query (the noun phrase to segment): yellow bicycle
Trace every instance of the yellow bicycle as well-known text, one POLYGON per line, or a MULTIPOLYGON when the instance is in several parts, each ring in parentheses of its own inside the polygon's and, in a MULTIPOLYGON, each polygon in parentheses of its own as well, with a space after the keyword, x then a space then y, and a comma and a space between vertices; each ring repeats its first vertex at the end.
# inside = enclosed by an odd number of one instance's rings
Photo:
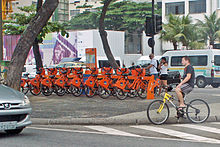
POLYGON ((196 123, 201 123, 206 121, 209 117, 210 113, 210 109, 208 103, 201 99, 195 99, 189 102, 190 103, 185 103, 185 95, 184 98, 184 102, 186 106, 186 109, 179 109, 179 107, 174 104, 173 101, 177 101, 177 99, 173 96, 165 92, 165 94, 163 100, 155 100, 150 103, 147 109, 147 116, 150 122, 154 124, 159 125, 164 123, 168 120, 170 112, 169 106, 167 103, 168 101, 171 105, 170 106, 174 107, 177 113, 177 117, 178 121, 180 117, 185 118, 185 113, 187 117, 191 122, 196 123))

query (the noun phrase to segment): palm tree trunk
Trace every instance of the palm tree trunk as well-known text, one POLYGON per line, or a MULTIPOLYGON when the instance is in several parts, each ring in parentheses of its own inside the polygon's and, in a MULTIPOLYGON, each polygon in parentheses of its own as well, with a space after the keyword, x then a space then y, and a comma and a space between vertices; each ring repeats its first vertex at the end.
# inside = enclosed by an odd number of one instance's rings
POLYGON ((174 51, 175 50, 177 50, 177 42, 173 42, 174 51))
POLYGON ((107 32, 105 31, 104 20, 106 13, 108 7, 112 0, 107 0, 104 4, 102 11, 101 16, 99 20, 99 32, 101 37, 104 50, 110 64, 112 68, 117 68, 119 67, 115 60, 110 48, 110 47, 108 43, 107 36, 107 32))
POLYGON ((46 0, 41 8, 37 13, 35 17, 31 20, 28 26, 24 32, 21 36, 15 49, 13 53, 11 61, 7 74, 7 80, 6 78, 7 85, 15 89, 19 90, 22 71, 23 68, 27 57, 31 47, 33 44, 35 40, 35 39, 42 29, 46 24, 50 18, 57 7, 59 2, 59 0, 46 0))

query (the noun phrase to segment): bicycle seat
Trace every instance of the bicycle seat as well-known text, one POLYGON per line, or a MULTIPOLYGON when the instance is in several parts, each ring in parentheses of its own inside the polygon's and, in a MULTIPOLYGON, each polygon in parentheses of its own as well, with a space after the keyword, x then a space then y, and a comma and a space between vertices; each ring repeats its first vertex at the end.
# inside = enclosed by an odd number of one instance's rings
POLYGON ((111 73, 105 73, 105 75, 111 75, 111 73))
POLYGON ((51 75, 48 77, 52 78, 55 78, 55 75, 51 75))
POLYGON ((84 72, 77 72, 77 74, 82 74, 84 72))

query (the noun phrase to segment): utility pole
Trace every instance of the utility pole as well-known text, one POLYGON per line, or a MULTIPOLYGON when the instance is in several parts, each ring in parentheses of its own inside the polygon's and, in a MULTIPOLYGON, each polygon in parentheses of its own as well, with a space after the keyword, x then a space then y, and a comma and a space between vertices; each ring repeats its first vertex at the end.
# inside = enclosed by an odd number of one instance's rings
POLYGON ((155 22, 154 9, 154 0, 152 0, 152 29, 153 27, 152 40, 153 44, 152 45, 152 54, 154 54, 154 47, 155 43, 154 39, 155 27, 155 22))
POLYGON ((3 14, 2 9, 2 0, 0 0, 0 60, 3 60, 3 37, 2 32, 3 34, 2 27, 2 12, 3 14))

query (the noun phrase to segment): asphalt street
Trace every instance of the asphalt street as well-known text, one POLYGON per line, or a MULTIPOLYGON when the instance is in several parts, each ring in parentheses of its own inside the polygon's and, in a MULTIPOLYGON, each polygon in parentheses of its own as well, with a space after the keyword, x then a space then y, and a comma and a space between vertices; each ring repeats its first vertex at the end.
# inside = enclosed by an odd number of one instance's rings
POLYGON ((3 133, 0 133, 0 138, 1 146, 8 147, 30 147, 28 146, 37 147, 41 146, 44 147, 71 147, 69 146, 78 147, 143 147, 162 147, 160 146, 169 147, 216 147, 220 145, 220 123, 216 122, 215 123, 193 124, 178 124, 157 126, 153 125, 129 126, 63 126, 31 126, 25 129, 22 134, 18 135, 13 135, 9 136, 3 133))
MULTIPOLYGON (((71 95, 67 95, 60 97, 54 94, 52 96, 46 97, 42 95, 37 96, 33 96, 28 94, 32 104, 33 111, 32 118, 89 118, 104 118, 121 115, 136 112, 146 111, 147 106, 152 100, 143 99, 137 98, 129 98, 125 100, 121 101, 114 97, 111 97, 107 99, 103 99, 98 96, 91 98, 87 98, 86 96, 76 97, 71 95)), ((206 87, 208 88, 194 88, 193 92, 188 95, 187 96, 186 100, 189 101, 193 99, 200 98, 206 100, 210 104, 216 103, 220 103, 220 88, 206 87)))

